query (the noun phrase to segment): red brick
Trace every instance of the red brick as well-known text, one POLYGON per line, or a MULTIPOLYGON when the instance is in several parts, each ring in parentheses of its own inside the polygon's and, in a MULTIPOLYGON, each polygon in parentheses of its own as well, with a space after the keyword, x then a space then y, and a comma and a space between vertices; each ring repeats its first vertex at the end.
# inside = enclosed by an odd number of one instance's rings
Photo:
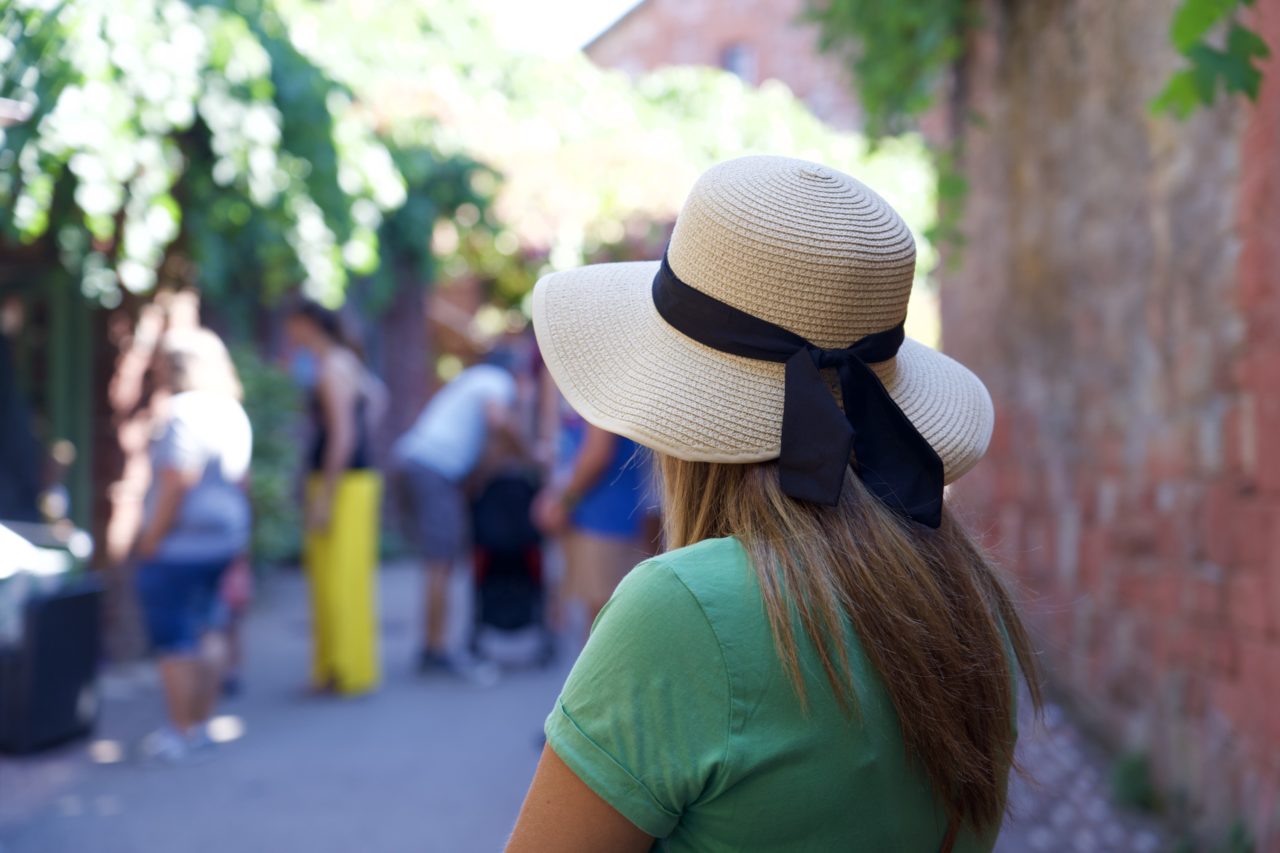
POLYGON ((1252 638, 1245 636, 1240 643, 1240 674, 1241 680, 1250 684, 1258 693, 1258 697, 1270 713, 1280 698, 1280 644, 1264 638, 1252 638))
POLYGON ((1262 574, 1268 605, 1268 610, 1271 615, 1271 632, 1274 639, 1280 639, 1280 551, 1272 555, 1274 557, 1262 574))
POLYGON ((1222 715, 1239 727, 1250 714, 1250 695, 1238 678, 1229 677, 1216 680, 1210 692, 1212 704, 1222 715))
POLYGON ((1181 419, 1180 423, 1166 425, 1156 433, 1148 437, 1143 471, 1156 483, 1183 478, 1188 472, 1188 466, 1195 457, 1195 448, 1190 431, 1193 424, 1186 419, 1181 419))
MULTIPOLYGON (((1047 530, 1022 542, 1059 540, 1057 509, 1062 499, 1075 499, 1082 513, 1076 590, 1088 593, 1095 638, 1070 677, 1074 692, 1120 732, 1145 724, 1155 744, 1208 743, 1221 719, 1233 746, 1216 751, 1192 791, 1197 816, 1249 787, 1247 780, 1275 771, 1280 748, 1280 377, 1280 128, 1280 50, 1266 64, 1263 94, 1254 105, 1237 103, 1174 126, 1143 112, 1158 59, 1134 54, 1125 66, 1103 60, 1073 67, 1039 59, 1061 55, 1066 37, 1051 24, 1068 9, 1078 29, 1128 27, 1127 44, 1167 44, 1167 3, 1149 0, 1110 5, 1066 0, 1053 4, 1020 4, 1008 30, 988 36, 993 51, 970 56, 971 105, 987 105, 1005 120, 963 130, 971 192, 965 213, 973 248, 962 270, 944 273, 944 335, 954 356, 977 363, 998 393, 997 408, 1013 408, 993 449, 1003 482, 980 511, 991 521, 1011 515, 1047 530), (1052 126, 1059 115, 1073 115, 1072 137, 1096 139, 1098 146, 1037 145, 1025 129, 1052 126), (1189 705, 1172 700, 1170 672, 1187 672, 1189 705), (1147 629, 1140 639, 1116 628, 1139 624, 1147 629), (1051 473, 1066 466, 1068 483, 1051 482, 1051 473)), ((1038 620, 1060 669, 1084 653, 1071 643, 1077 624, 1069 613, 1056 611, 1038 620)), ((1270 43, 1280 45, 1280 2, 1254 4, 1248 15, 1270 43)), ((1097 42, 1095 59, 1110 60, 1121 48, 1097 42)), ((1045 591, 1071 609, 1079 602, 1050 586, 1045 591)), ((1193 755, 1169 755, 1171 767, 1194 761, 1193 755)), ((1258 845, 1280 851, 1280 836, 1258 845)))
POLYGON ((1256 416, 1257 458, 1257 487, 1266 494, 1280 495, 1280 400, 1269 396, 1258 400, 1256 416))
POLYGON ((727 47, 741 44, 752 52, 751 69, 745 69, 754 84, 770 79, 781 80, 823 119, 844 128, 857 124, 861 114, 847 74, 835 57, 822 54, 817 48, 818 30, 801 19, 806 8, 803 0, 779 0, 752 4, 748 14, 733 0, 705 0, 699 3, 677 0, 636 4, 633 9, 588 44, 584 51, 596 64, 635 73, 671 65, 701 65, 721 67, 727 47))
POLYGON ((1224 624, 1226 612, 1225 589, 1222 581, 1194 575, 1183 586, 1183 598, 1184 610, 1192 621, 1213 625, 1224 624))
POLYGON ((1272 603, 1269 599, 1266 579, 1261 571, 1245 571, 1232 574, 1227 583, 1227 592, 1229 624, 1244 636, 1253 637, 1262 637, 1268 633, 1277 614, 1272 611, 1272 603))
POLYGON ((1280 503, 1255 499, 1238 501, 1231 517, 1230 524, 1233 531, 1232 560, 1233 567, 1263 568, 1269 564, 1280 540, 1280 503))
POLYGON ((1256 466, 1256 451, 1255 420, 1252 414, 1252 405, 1251 398, 1238 400, 1228 408, 1223 421, 1223 447, 1225 472, 1230 475, 1243 478, 1247 482, 1251 482, 1256 466))
POLYGON ((1212 678, 1235 677, 1239 674, 1240 642, 1233 632, 1223 628, 1197 632, 1188 653, 1190 659, 1195 661, 1212 678))
POLYGON ((1202 506, 1201 522, 1202 552, 1207 560, 1220 566, 1230 565, 1235 560, 1237 529, 1235 519, 1235 513, 1239 506, 1239 491, 1221 480, 1206 488, 1202 506))
POLYGON ((1182 591, 1184 580, 1179 572, 1170 568, 1158 573, 1151 581, 1146 592, 1146 604, 1149 611, 1159 619, 1177 623, 1181 614, 1182 591))

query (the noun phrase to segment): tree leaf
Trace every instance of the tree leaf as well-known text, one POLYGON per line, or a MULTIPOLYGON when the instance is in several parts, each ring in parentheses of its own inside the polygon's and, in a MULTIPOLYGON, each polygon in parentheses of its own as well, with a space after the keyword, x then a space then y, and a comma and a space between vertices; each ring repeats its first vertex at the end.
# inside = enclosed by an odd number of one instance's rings
POLYGON ((1258 33, 1234 22, 1228 34, 1227 51, 1232 54, 1250 59, 1255 58, 1264 59, 1270 56, 1270 50, 1267 44, 1258 33))
POLYGON ((1170 29, 1170 35, 1175 47, 1179 52, 1186 53, 1218 23, 1223 19, 1237 6, 1238 0, 1184 0, 1175 12, 1170 29))
POLYGON ((1187 68, 1179 71, 1170 77, 1164 88, 1151 103, 1150 108, 1155 113, 1169 114, 1183 120, 1200 104, 1200 99, 1195 70, 1187 68))

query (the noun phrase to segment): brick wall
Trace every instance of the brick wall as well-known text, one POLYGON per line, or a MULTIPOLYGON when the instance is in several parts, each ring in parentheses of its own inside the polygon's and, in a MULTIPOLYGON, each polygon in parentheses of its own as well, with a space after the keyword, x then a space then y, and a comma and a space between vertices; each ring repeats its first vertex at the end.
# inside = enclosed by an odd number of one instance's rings
MULTIPOLYGON (((965 170, 972 183, 963 268, 942 281, 944 345, 983 375, 1000 412, 990 457, 957 489, 957 496, 1002 558, 1025 580, 1051 679, 1121 748, 1149 754, 1177 809, 1215 838, 1235 819, 1245 819, 1264 850, 1280 849, 1280 276, 1280 62, 1270 62, 1260 106, 1226 103, 1182 123, 1151 115, 1146 105, 1176 62, 1166 35, 1175 0, 991 0, 968 62, 969 106, 984 118, 965 132, 965 170)), ((1280 0, 1258 0, 1257 19, 1274 51, 1280 52, 1280 0)))
POLYGON ((819 117, 837 127, 856 127, 860 114, 846 74, 835 60, 817 55, 817 29, 800 21, 806 0, 643 0, 616 24, 587 46, 586 53, 595 63, 634 74, 668 65, 702 65, 724 68, 734 46, 745 47, 744 78, 753 84, 776 78, 789 86, 819 117))

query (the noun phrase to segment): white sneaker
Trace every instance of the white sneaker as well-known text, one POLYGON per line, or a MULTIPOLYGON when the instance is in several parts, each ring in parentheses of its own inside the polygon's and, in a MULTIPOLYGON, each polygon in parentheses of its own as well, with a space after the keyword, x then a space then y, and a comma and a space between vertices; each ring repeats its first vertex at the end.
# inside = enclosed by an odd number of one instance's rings
POLYGON ((165 727, 145 736, 140 745, 141 755, 146 763, 158 765, 177 765, 185 763, 189 759, 190 750, 186 739, 170 727, 165 727))
POLYGON ((212 756, 212 743, 201 726, 185 737, 171 727, 167 726, 146 736, 141 743, 141 752, 144 762, 153 766, 178 766, 202 763, 212 756))
POLYGON ((188 751, 194 753, 212 750, 216 747, 216 743, 209 734, 207 722, 194 727, 188 734, 185 740, 188 751))

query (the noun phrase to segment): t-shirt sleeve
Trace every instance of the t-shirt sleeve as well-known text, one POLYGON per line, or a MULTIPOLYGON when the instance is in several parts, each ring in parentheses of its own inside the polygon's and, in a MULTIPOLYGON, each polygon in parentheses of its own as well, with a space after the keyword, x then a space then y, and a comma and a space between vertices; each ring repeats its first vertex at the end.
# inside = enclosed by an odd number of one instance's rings
POLYGON ((156 445, 155 459, 159 466, 186 471, 197 471, 203 468, 207 460, 205 451, 199 439, 198 432, 193 422, 193 412, 179 402, 174 403, 167 423, 156 445))
POLYGON ((698 800, 726 758, 730 719, 730 684, 721 646, 698 601, 676 574, 658 559, 636 567, 621 584, 594 624, 590 638, 546 723, 548 744, 582 781, 641 830, 656 837, 668 836, 687 807, 698 800))

